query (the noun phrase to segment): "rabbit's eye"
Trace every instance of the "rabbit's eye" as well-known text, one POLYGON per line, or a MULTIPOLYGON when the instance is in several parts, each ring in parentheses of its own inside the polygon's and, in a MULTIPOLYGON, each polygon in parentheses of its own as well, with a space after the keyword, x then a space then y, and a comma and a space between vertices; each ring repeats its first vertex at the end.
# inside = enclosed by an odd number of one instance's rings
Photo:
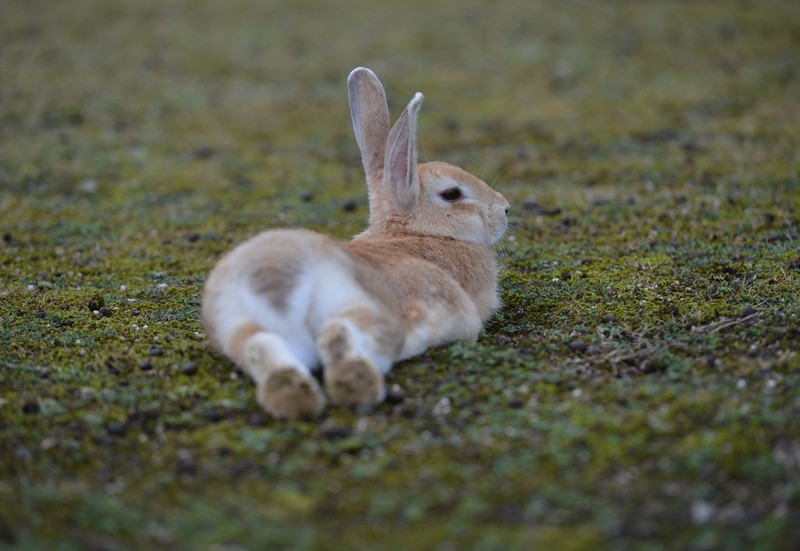
POLYGON ((452 202, 457 200, 462 197, 462 193, 460 189, 456 187, 443 191, 440 195, 444 200, 452 202))

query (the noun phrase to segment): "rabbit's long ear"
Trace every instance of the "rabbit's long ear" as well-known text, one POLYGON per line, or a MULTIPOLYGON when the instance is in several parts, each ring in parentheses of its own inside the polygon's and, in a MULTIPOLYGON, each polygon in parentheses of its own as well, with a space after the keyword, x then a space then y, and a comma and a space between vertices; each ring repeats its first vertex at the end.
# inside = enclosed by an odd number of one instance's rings
POLYGON ((383 167, 384 155, 390 122, 386 96, 382 85, 376 75, 370 70, 362 66, 353 70, 348 77, 348 90, 352 121, 363 164, 368 178, 383 167))
POLYGON ((416 138, 417 116, 424 97, 421 93, 416 93, 390 132, 387 140, 384 167, 384 181, 389 183, 393 190, 396 205, 401 212, 408 214, 416 207, 419 195, 419 182, 417 168, 417 155, 416 138))

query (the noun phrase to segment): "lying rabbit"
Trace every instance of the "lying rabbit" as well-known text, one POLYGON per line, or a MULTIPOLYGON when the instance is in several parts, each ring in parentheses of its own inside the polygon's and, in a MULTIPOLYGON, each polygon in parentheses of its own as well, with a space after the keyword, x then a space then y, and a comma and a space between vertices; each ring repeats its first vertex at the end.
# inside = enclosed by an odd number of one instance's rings
POLYGON ((205 285, 201 317, 211 343, 254 379, 259 403, 276 418, 314 418, 322 412, 327 398, 335 405, 364 409, 385 399, 384 377, 394 362, 420 354, 429 347, 460 339, 476 339, 484 321, 498 308, 497 268, 492 248, 507 229, 508 202, 483 181, 459 168, 439 161, 417 165, 416 123, 423 96, 417 92, 392 129, 383 86, 371 70, 357 67, 347 78, 352 119, 367 179, 370 212, 368 229, 347 243, 308 230, 280 229, 263 232, 233 249, 216 264, 205 285), (311 373, 322 366, 325 394, 311 373))

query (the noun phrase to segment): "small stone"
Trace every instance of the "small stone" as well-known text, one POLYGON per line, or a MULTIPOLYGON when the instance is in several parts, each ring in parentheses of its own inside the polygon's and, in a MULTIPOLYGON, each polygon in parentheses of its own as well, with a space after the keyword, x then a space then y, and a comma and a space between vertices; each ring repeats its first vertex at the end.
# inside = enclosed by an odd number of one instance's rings
POLYGON ((150 355, 152 356, 159 357, 164 355, 164 351, 161 347, 154 345, 150 347, 150 355))
POLYGON ((22 412, 25 414, 34 414, 39 413, 41 409, 39 404, 37 400, 33 399, 29 399, 24 402, 22 408, 22 412))
POLYGON ((213 148, 209 146, 201 146, 194 150, 193 155, 194 159, 203 160, 208 159, 213 156, 215 152, 213 148))
POLYGON ((196 363, 192 362, 185 364, 181 369, 182 372, 187 375, 193 375, 198 371, 198 367, 196 363))
POLYGON ((524 200, 523 205, 523 209, 535 212, 539 212, 543 209, 541 205, 536 199, 530 198, 524 200))
POLYGON ((176 474, 181 474, 192 475, 196 473, 197 469, 197 464, 195 458, 189 450, 185 449, 182 449, 178 451, 175 467, 176 474))
POLYGON ((153 365, 151 361, 147 360, 141 360, 139 363, 139 369, 142 371, 148 371, 152 370, 154 366, 153 365))
POLYGON ((692 503, 691 512, 692 521, 696 524, 705 524, 711 520, 715 512, 714 506, 706 502, 700 501, 692 503))
POLYGON ((100 446, 109 446, 114 440, 107 434, 96 434, 91 438, 95 445, 100 446))
POLYGON ((346 200, 342 205, 342 210, 345 212, 351 212, 355 211, 358 206, 358 205, 357 201, 353 200, 346 200))
POLYGON ((29 449, 24 446, 19 445, 15 450, 14 454, 15 458, 19 461, 28 461, 32 459, 33 455, 29 449))
POLYGON ((252 426, 262 427, 267 425, 268 418, 265 413, 259 412, 255 412, 250 414, 247 419, 247 423, 252 426))
POLYGON ((105 306, 103 306, 97 311, 100 316, 105 317, 111 317, 113 313, 110 309, 105 306))
POLYGON ((127 428, 125 424, 117 421, 110 421, 106 426, 106 430, 109 435, 114 436, 124 436, 127 432, 127 428))
POLYGON ((187 235, 187 240, 190 242, 196 242, 200 237, 201 236, 197 233, 193 232, 187 235))
POLYGON ((78 186, 79 191, 87 194, 91 194, 95 193, 98 189, 98 182, 93 179, 86 179, 81 182, 78 186))
POLYGON ((406 399, 406 394, 404 390, 397 384, 393 384, 388 390, 385 399, 388 404, 392 405, 396 405, 401 403, 406 399))
POLYGON ((442 121, 441 125, 444 130, 448 132, 453 133, 457 132, 460 128, 460 123, 454 119, 448 118, 442 121))
POLYGON ((221 412, 215 409, 209 409, 205 414, 205 419, 210 422, 215 423, 221 421, 224 417, 221 412))
POLYGON ((230 474, 235 480, 250 473, 257 470, 259 468, 260 464, 253 460, 248 458, 237 462, 230 468, 230 474))
POLYGON ((521 407, 525 404, 524 400, 518 396, 513 396, 509 401, 509 407, 514 408, 512 409, 517 409, 521 407))
POLYGON ((606 323, 615 323, 617 320, 616 316, 612 315, 608 315, 603 318, 603 322, 606 323))
POLYGON ((233 455, 233 449, 227 446, 219 446, 221 447, 217 448, 217 452, 220 457, 228 457, 232 455, 233 455))
POLYGON ((592 345, 589 345, 586 351, 588 355, 592 356, 596 356, 600 354, 602 350, 601 351, 601 347, 595 344, 590 344, 592 345))
POLYGON ((587 350, 587 346, 584 342, 576 340, 569 343, 569 348, 574 351, 578 352, 582 352, 587 350))
POLYGON ((447 416, 451 413, 452 409, 451 400, 447 397, 442 397, 436 404, 433 408, 432 412, 434 416, 439 417, 447 416))
POLYGON ((747 317, 758 313, 758 310, 752 307, 748 307, 744 309, 743 313, 743 317, 747 317))
POLYGON ((323 426, 320 430, 320 434, 324 437, 331 440, 338 440, 346 438, 352 435, 352 431, 350 428, 345 426, 330 425, 328 426, 323 426))
POLYGON ((314 197, 314 193, 310 191, 305 191, 301 193, 300 197, 302 201, 307 203, 313 201, 314 197))

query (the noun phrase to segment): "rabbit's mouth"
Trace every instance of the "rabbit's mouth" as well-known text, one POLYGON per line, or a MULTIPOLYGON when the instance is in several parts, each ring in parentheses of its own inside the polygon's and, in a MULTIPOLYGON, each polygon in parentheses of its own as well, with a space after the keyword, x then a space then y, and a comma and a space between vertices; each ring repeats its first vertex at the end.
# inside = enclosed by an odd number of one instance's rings
POLYGON ((494 246, 501 241, 506 232, 508 228, 508 220, 505 216, 497 226, 497 227, 493 229, 489 242, 490 246, 494 246))

